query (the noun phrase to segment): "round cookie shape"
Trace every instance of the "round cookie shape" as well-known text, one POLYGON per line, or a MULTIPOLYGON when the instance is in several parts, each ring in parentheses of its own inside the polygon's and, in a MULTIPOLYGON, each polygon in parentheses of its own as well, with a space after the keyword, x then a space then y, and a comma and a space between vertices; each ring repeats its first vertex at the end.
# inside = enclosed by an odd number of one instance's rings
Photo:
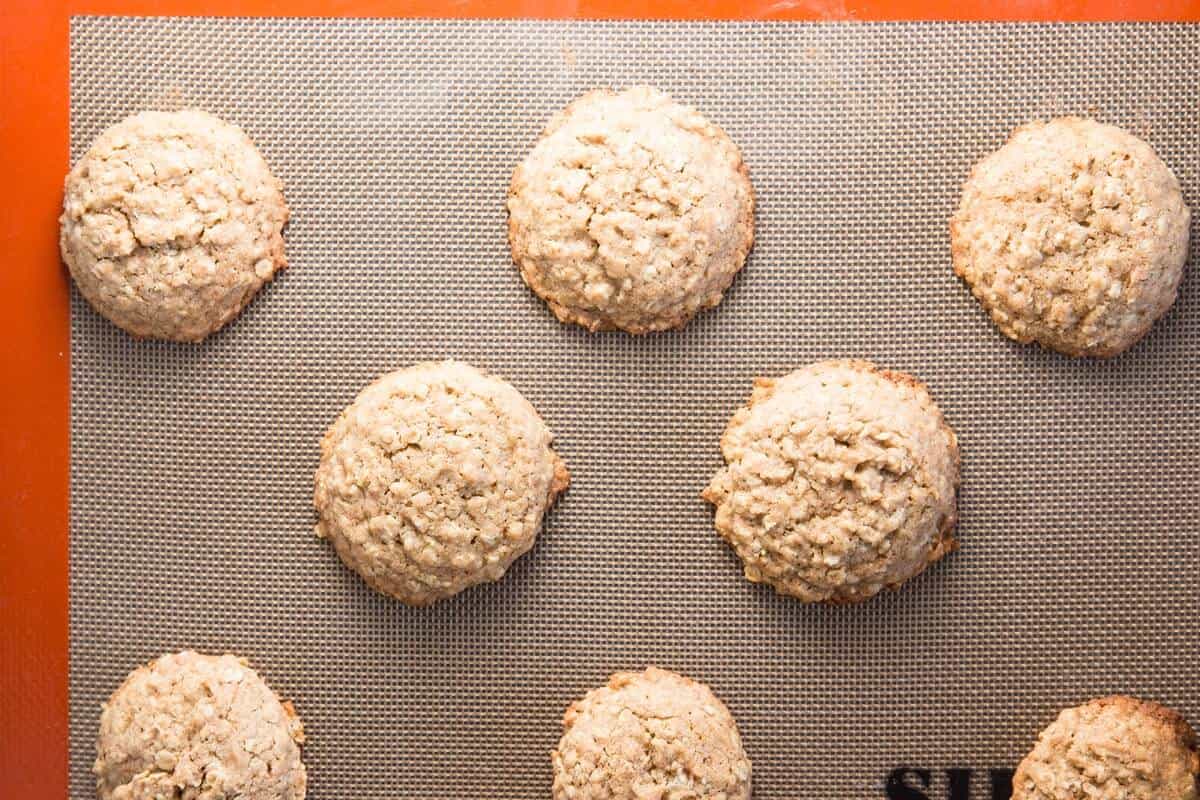
POLYGON ((1156 703, 1125 696, 1111 696, 1063 711, 1041 734, 1031 753, 1020 764, 1013 778, 1013 800, 1073 800, 1086 797, 1090 800, 1196 800, 1200 795, 1200 759, 1195 732, 1179 714, 1156 703))
POLYGON ((818 362, 776 379, 757 378, 749 404, 735 412, 720 443, 726 466, 717 472, 702 496, 716 506, 715 527, 744 562, 746 577, 804 601, 843 604, 866 600, 886 587, 895 588, 956 547, 952 532, 957 519, 958 441, 925 387, 911 376, 860 360, 818 362))
POLYGON ((1022 343, 1034 342, 1071 356, 1109 357, 1121 353, 1142 338, 1175 301, 1187 255, 1190 214, 1173 173, 1144 141, 1117 127, 1082 118, 1068 117, 1019 127, 1004 146, 975 165, 964 186, 960 206, 950 224, 954 268, 1005 335, 1022 343))
POLYGON ((508 200, 510 244, 514 261, 528 286, 547 302, 560 321, 576 323, 593 331, 619 329, 636 334, 679 327, 704 308, 715 307, 745 261, 753 241, 754 193, 740 151, 724 132, 696 111, 647 86, 618 91, 596 90, 581 96, 551 120, 538 143, 512 176, 508 200))
POLYGON ((282 230, 288 216, 281 185, 244 131, 206 112, 192 109, 175 112, 144 111, 106 129, 67 175, 60 227, 60 251, 82 295, 105 317, 134 336, 181 341, 199 341, 231 321, 275 273, 286 265, 282 230))
POLYGON ((736 722, 724 704, 703 684, 665 670, 651 668, 641 673, 619 673, 612 676, 606 686, 593 690, 569 707, 563 718, 564 734, 551 756, 553 769, 553 797, 557 800, 641 800, 648 798, 692 800, 747 800, 751 795, 751 764, 744 752, 736 722))
POLYGON ((244 660, 232 655, 211 656, 186 651, 164 656, 132 672, 102 708, 94 769, 99 800, 147 800, 151 798, 243 798, 247 800, 303 800, 306 792, 306 769, 301 761, 299 745, 304 742, 303 728, 290 703, 282 702, 244 660))
POLYGON ((532 547, 546 510, 569 483, 569 472, 551 447, 552 435, 532 405, 512 385, 460 361, 420 364, 387 374, 365 388, 329 429, 321 444, 321 461, 315 477, 314 503, 319 517, 316 534, 331 541, 340 557, 375 589, 413 605, 425 605, 447 598, 473 585, 500 579, 513 561, 532 547))

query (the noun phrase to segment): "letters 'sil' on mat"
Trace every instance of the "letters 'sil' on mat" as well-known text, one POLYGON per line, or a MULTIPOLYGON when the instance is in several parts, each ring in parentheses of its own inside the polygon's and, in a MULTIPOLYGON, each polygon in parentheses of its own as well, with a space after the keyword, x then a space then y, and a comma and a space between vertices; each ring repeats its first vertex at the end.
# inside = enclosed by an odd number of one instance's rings
MULTIPOLYGON (((1179 176, 1188 203, 1200 212, 1200 28, 1162 25, 853 25, 134 19, 76 18, 71 29, 73 157, 103 128, 135 110, 199 105, 245 127, 287 186, 289 269, 229 328, 199 346, 136 342, 73 301, 71 624, 72 796, 87 799, 98 706, 132 666, 180 647, 243 653, 304 717, 312 798, 546 798, 563 707, 615 670, 657 664, 706 680, 737 715, 755 770, 756 798, 878 798, 886 775, 901 764, 932 769, 943 796, 946 768, 1013 767, 1058 708, 1114 691, 1154 697, 1200 723, 1200 346, 1199 236, 1193 229, 1190 271, 1175 309, 1137 349, 1109 363, 1071 360, 1003 340, 950 270, 947 224, 967 169, 1024 120, 1073 112, 1121 124, 1147 138, 1179 176), (720 462, 717 439, 756 376, 839 355, 867 357, 925 378, 962 440, 962 550, 897 593, 851 608, 809 608, 746 582, 697 495, 720 462), (589 87, 646 82, 696 104, 743 148, 759 197, 758 246, 725 302, 681 331, 638 338, 561 326, 523 285, 507 256, 504 203, 509 175, 552 112, 589 87), (506 375, 544 414, 575 477, 534 547, 502 582, 417 611, 374 594, 312 535, 311 484, 321 433, 359 388, 385 370, 450 355, 506 375)), ((985 772, 976 773, 974 797, 987 796, 985 772)))

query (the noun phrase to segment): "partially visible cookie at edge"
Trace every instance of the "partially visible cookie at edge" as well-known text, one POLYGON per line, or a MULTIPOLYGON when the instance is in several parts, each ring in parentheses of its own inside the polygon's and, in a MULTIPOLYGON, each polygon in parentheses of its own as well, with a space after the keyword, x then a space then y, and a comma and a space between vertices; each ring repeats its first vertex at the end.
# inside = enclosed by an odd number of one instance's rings
POLYGON ((778 378, 757 378, 749 403, 734 414, 722 438, 721 449, 726 465, 717 472, 702 496, 716 507, 715 527, 743 561, 746 578, 807 602, 839 604, 865 601, 885 588, 895 588, 956 548, 957 495, 959 483, 958 440, 924 385, 912 376, 857 360, 818 362, 778 378))
POLYGON ((321 460, 315 476, 314 504, 319 517, 316 534, 331 541, 342 560, 377 590, 413 605, 426 605, 451 596, 475 584, 500 579, 511 564, 532 547, 548 508, 569 483, 569 471, 552 448, 552 434, 531 404, 508 382, 458 361, 419 364, 384 375, 364 389, 331 426, 321 442, 321 460))
POLYGON ((134 115, 103 131, 67 176, 60 225, 60 253, 82 295, 105 317, 134 336, 181 341, 199 341, 231 321, 286 263, 282 230, 289 215, 280 184, 249 137, 239 128, 205 111, 192 109, 173 112, 146 111, 134 115))
POLYGON ((131 673, 102 708, 94 766, 99 800, 142 800, 146 798, 244 798, 248 800, 304 800, 308 777, 299 748, 305 740, 301 723, 289 702, 282 702, 245 660, 229 654, 216 656, 186 651, 165 655, 131 673))
POLYGON ((751 796, 752 765, 744 750, 737 724, 727 707, 703 684, 673 672, 652 667, 640 673, 615 673, 605 686, 592 690, 568 708, 563 718, 563 736, 551 756, 554 800, 642 800, 646 798, 686 798, 690 800, 748 800, 751 796))
POLYGON ((1036 122, 1019 127, 1003 147, 978 162, 964 185, 960 205, 950 224, 954 268, 1005 335, 1022 343, 1034 342, 1072 356, 1111 357, 1134 345, 1174 303, 1187 257, 1190 215, 1174 174, 1145 141, 1117 127, 1082 118, 1064 117, 1046 123, 1036 122))
POLYGON ((717 305, 745 261, 754 237, 754 194, 740 150, 726 134, 695 110, 650 87, 635 87, 622 91, 596 90, 579 97, 551 120, 537 144, 513 173, 508 197, 509 237, 513 259, 527 285, 547 302, 558 319, 595 331, 617 329, 636 334, 680 327, 700 311, 717 305))
POLYGON ((1200 795, 1200 756, 1195 732, 1180 714, 1157 703, 1126 696, 1111 696, 1066 709, 1041 733, 1032 751, 1020 764, 1013 778, 1013 800, 1074 800, 1085 797, 1091 800, 1196 800, 1200 795))

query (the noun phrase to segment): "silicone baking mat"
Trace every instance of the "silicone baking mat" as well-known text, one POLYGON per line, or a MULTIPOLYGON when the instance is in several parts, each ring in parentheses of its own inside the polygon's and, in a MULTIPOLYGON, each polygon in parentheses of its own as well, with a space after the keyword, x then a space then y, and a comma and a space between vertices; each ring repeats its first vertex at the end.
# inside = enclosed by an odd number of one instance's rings
POLYGON ((899 766, 931 770, 929 797, 947 797, 972 769, 972 797, 991 797, 989 769, 1012 768, 1057 709, 1107 692, 1139 693, 1174 706, 1200 724, 1200 511, 1200 283, 1193 268, 1175 308, 1135 350, 1111 362, 1075 361, 1002 339, 950 270, 947 223, 969 166, 1027 119, 1077 112, 1126 126, 1148 139, 1178 175, 1190 206, 1200 206, 1200 28, 1173 25, 717 24, 78 18, 72 23, 71 120, 74 158, 102 128, 139 109, 201 106, 245 127, 287 185, 289 269, 230 327, 196 347, 133 340, 72 300, 71 795, 92 797, 91 761, 99 704, 134 665, 182 647, 243 653, 299 711, 308 729, 312 798, 546 798, 563 708, 613 671, 659 664, 707 681, 734 711, 754 765, 756 798, 875 798, 899 766), (963 451, 962 550, 899 592, 850 608, 808 607, 746 582, 697 494, 721 463, 716 441, 756 375, 774 375, 819 358, 863 356, 923 377, 960 435, 963 451), (756 249, 723 304, 680 331, 639 338, 562 326, 522 284, 507 255, 504 203, 509 175, 554 111, 590 87, 652 83, 701 108, 742 146, 759 197, 756 249), (370 592, 312 532, 311 479, 323 430, 366 382, 394 367, 452 355, 505 375, 542 411, 575 478, 532 550, 503 580, 429 609, 411 609, 370 592))

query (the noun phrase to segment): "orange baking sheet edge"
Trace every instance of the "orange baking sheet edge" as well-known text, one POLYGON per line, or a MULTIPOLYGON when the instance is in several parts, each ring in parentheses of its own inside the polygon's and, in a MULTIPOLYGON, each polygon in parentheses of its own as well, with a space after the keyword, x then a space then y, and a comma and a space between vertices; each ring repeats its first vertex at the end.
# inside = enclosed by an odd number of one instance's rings
POLYGON ((1118 20, 1159 21, 1200 21, 1200 0, 929 0, 663 0, 420 0, 224 0, 201 2, 182 0, 80 0, 43 4, 19 1, 18 5, 64 8, 67 14, 92 14, 306 16, 514 18, 589 18, 844 20, 971 20, 1086 21, 1118 20))
POLYGON ((69 358, 68 281, 57 257, 56 240, 62 178, 68 166, 68 37, 70 16, 75 14, 607 18, 850 20, 936 19, 955 20, 1153 20, 1200 21, 1200 0, 1118 1, 1036 0, 996 3, 973 0, 762 0, 748 4, 723 0, 548 0, 412 0, 408 2, 279 0, 52 1, 7 0, 0 9, 0 156, 8 189, 0 206, 0 237, 5 261, 0 267, 0 418, 5 426, 0 439, 0 684, 0 799, 35 800, 67 797, 67 674, 68 618, 69 358))

